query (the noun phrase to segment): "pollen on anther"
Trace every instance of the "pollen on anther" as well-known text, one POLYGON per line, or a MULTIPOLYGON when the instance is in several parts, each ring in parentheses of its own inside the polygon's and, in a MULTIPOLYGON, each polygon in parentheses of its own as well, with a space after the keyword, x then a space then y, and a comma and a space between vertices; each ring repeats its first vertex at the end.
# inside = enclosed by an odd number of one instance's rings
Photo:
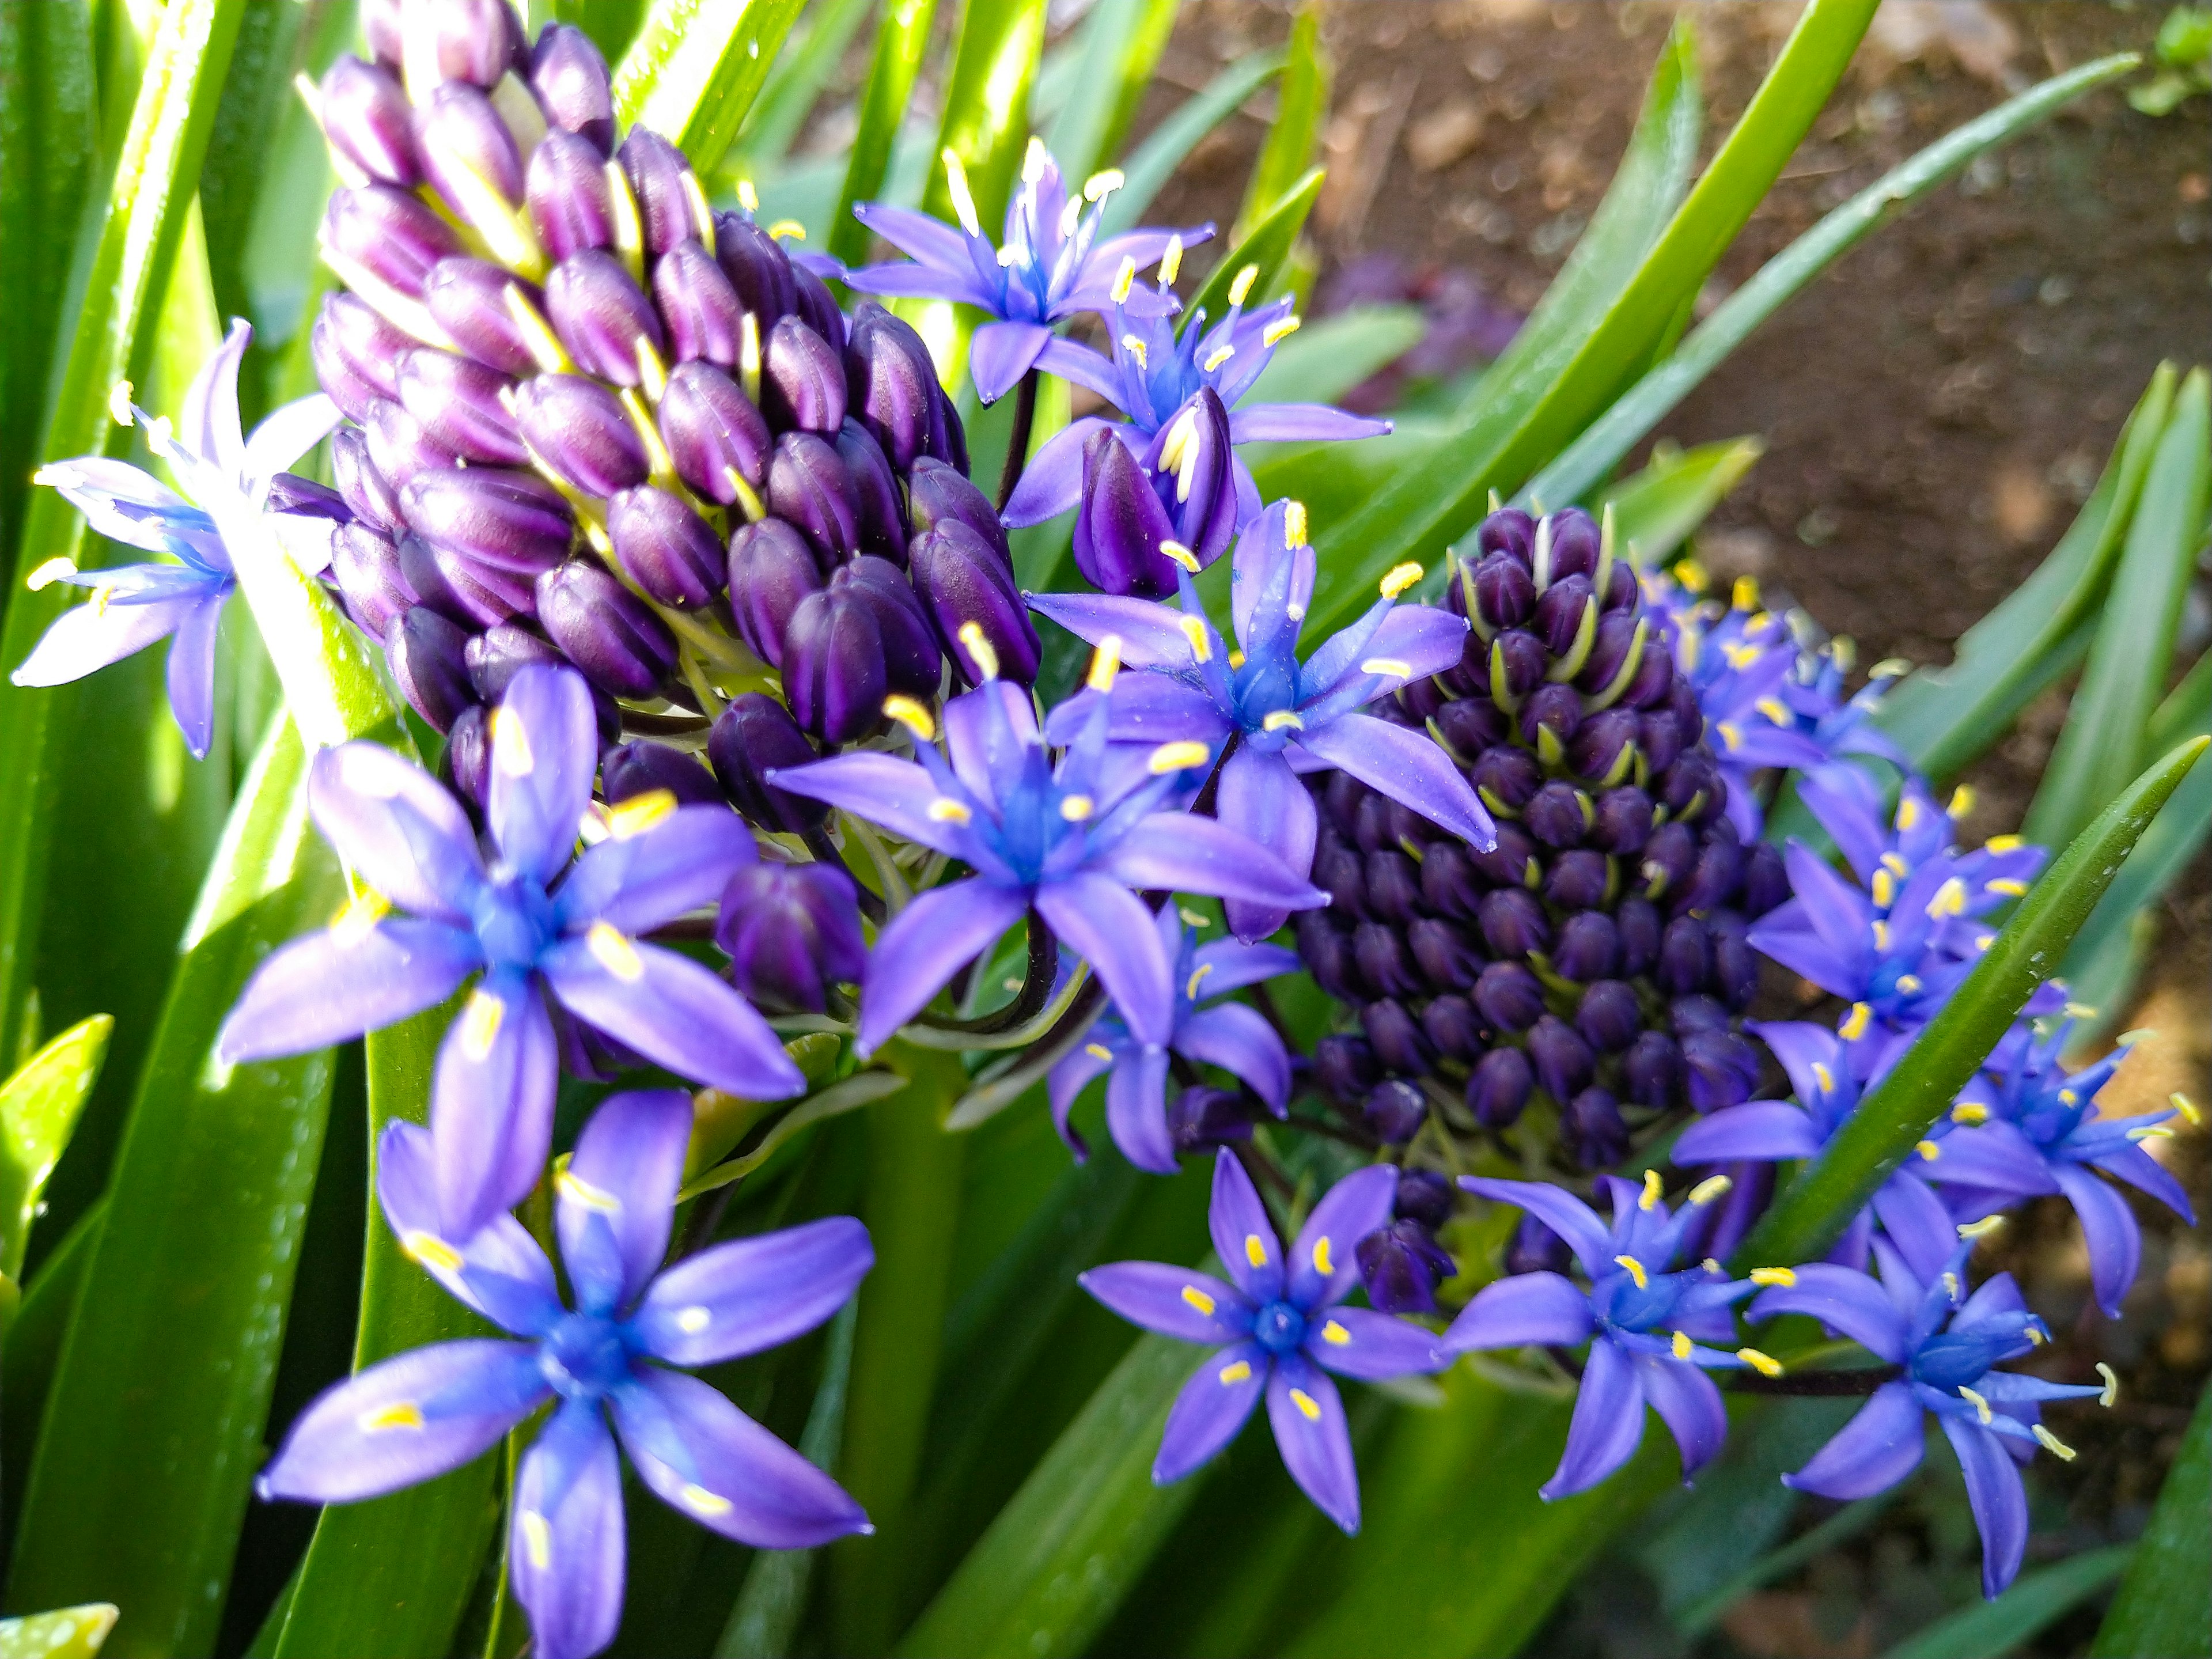
POLYGON ((933 719, 927 706, 903 694, 894 693, 884 699, 882 708, 884 715, 907 729, 917 741, 931 742, 936 734, 933 719))
POLYGON ((695 1483, 687 1483, 680 1489, 680 1496, 686 1507, 702 1517, 718 1517, 729 1512, 734 1507, 730 1500, 695 1483))
POLYGON ((1324 1341, 1334 1346, 1348 1346, 1352 1340, 1351 1334, 1340 1322, 1331 1319, 1325 1323, 1322 1334, 1324 1341))
POLYGON ((1267 1254, 1265 1243, 1260 1236, 1255 1234, 1247 1234, 1244 1243, 1246 1257, 1250 1265, 1255 1268, 1266 1266, 1267 1261, 1267 1254))
POLYGON ((1771 1377, 1782 1376, 1784 1369, 1781 1363, 1757 1348, 1744 1347, 1736 1350, 1736 1357, 1763 1376, 1771 1377))
POLYGON ((1325 1276, 1332 1275, 1334 1271, 1332 1255, 1331 1239, 1325 1235, 1316 1241, 1312 1251, 1312 1261, 1316 1271, 1325 1276))
POLYGON ((472 992, 461 1013, 459 1035, 462 1054, 471 1061, 480 1062, 489 1057, 504 1019, 507 1006, 501 999, 480 988, 472 992))
POLYGON ((1688 1360, 1692 1356, 1693 1346, 1692 1340, 1686 1332, 1678 1329, 1673 1334, 1671 1340, 1671 1348, 1674 1358, 1679 1360, 1688 1360))
POLYGON ((971 821, 974 813, 966 805, 950 797, 938 796, 930 801, 926 810, 927 816, 933 822, 964 824, 971 821))
POLYGON ((1286 729, 1302 729, 1304 726, 1303 718, 1293 709, 1278 709, 1270 712, 1263 718, 1262 727, 1264 732, 1272 732, 1286 729))
POLYGON ((1249 1380, 1252 1375, 1252 1368, 1249 1362, 1239 1359, 1223 1368, 1218 1374, 1218 1381, 1224 1386, 1233 1386, 1249 1380))
POLYGON ((1797 1277, 1794 1270, 1785 1267, 1761 1267, 1753 1269, 1748 1276, 1753 1284, 1763 1286, 1790 1287, 1796 1284, 1797 1277))
POLYGON ((1382 597, 1395 599, 1420 580, 1423 567, 1417 562, 1408 561, 1396 565, 1383 576, 1379 584, 1379 590, 1382 597))
POLYGON ((2116 1403, 2119 1387, 2118 1376, 2108 1364, 2100 1361, 2094 1367, 2103 1380, 2105 1386, 2098 1399, 2100 1406, 2108 1408, 2116 1403))
POLYGON ((1993 1214, 1973 1222, 1957 1224, 1956 1231, 1960 1237, 1968 1239, 1978 1239, 1999 1230, 2005 1224, 2005 1218, 2001 1214, 1993 1214))
POLYGON ((1091 1057, 1103 1061, 1110 1061, 1113 1058, 1112 1051, 1102 1043, 1091 1042, 1085 1045, 1085 1052, 1091 1057))
POLYGON ((586 936, 586 947, 593 958, 615 978, 626 983, 635 983, 643 976, 644 963, 629 938, 611 924, 603 921, 593 923, 586 936))
POLYGON ((1974 1407, 1979 1422, 1985 1425, 1993 1422, 1993 1411, 1986 1397, 1972 1388, 1962 1384, 1958 1389, 1959 1395, 1974 1407))
POLYGON ((966 651, 977 674, 982 680, 990 681, 999 678, 1000 662, 997 654, 979 623, 970 620, 961 624, 957 633, 957 641, 966 651))
POLYGON ((1213 971, 1213 963, 1201 963, 1194 969, 1187 982, 1185 994, 1187 999, 1195 1000, 1199 994, 1199 988, 1205 978, 1213 971))
POLYGON ((1090 795, 1078 793, 1069 795, 1062 799, 1059 809, 1061 818, 1067 823, 1080 823, 1087 821, 1092 815, 1095 809, 1095 802, 1090 795))
POLYGON ((1085 681, 1087 689, 1102 694, 1110 691, 1119 672, 1121 641, 1119 635, 1109 634, 1100 640, 1096 646, 1085 681))
POLYGON ((609 1215, 618 1214, 623 1207, 620 1200, 613 1194, 592 1183, 575 1175, 571 1168, 564 1166, 558 1170, 554 1180, 555 1192, 562 1199, 598 1213, 609 1215))
POLYGON ((1178 626, 1188 642, 1194 662, 1203 664, 1212 659, 1212 653, 1211 641, 1204 619, 1197 616, 1185 614, 1179 618, 1178 626))
POLYGON ((1707 1178, 1693 1188, 1688 1196, 1688 1203, 1693 1206, 1700 1207, 1716 1201, 1731 1190, 1734 1183, 1730 1176, 1717 1175, 1707 1178))
POLYGON ((711 1322, 711 1312, 706 1306, 695 1304, 682 1309, 676 1316, 676 1322, 679 1329, 688 1334, 696 1334, 707 1329, 711 1322))
POLYGON ((1259 275, 1257 264, 1247 264, 1237 272, 1229 287, 1228 298, 1231 305, 1241 306, 1246 301, 1259 275))
POLYGON ((1211 1316, 1214 1311, 1217 1304, 1213 1297, 1196 1286, 1185 1286, 1181 1293, 1182 1299, 1201 1316, 1211 1316))
POLYGON ((1621 1255, 1614 1257, 1615 1263, 1627 1272, 1639 1290, 1646 1289, 1649 1285, 1649 1274, 1643 1263, 1637 1258, 1632 1255, 1621 1255))
POLYGON ((633 796, 611 806, 607 811, 607 824, 611 839, 620 842, 633 839, 658 826, 676 811, 679 804, 672 790, 654 789, 633 796))
POLYGON ((526 1555, 533 1570, 544 1572, 550 1565, 550 1528, 544 1516, 533 1510, 524 1510, 519 1512, 518 1518, 526 1555))
POLYGON ((1161 554, 1194 574, 1201 568, 1194 552, 1182 543, 1171 539, 1164 539, 1158 544, 1161 554))
POLYGON ((356 1420, 357 1425, 366 1434, 399 1429, 422 1429, 425 1425, 425 1418, 419 1406, 412 1401, 401 1401, 362 1413, 356 1420))
POLYGON ((1290 1390, 1290 1397, 1299 1411, 1309 1421, 1318 1421, 1322 1415, 1321 1407, 1314 1399, 1302 1389, 1294 1388, 1290 1390))
POLYGON ((1163 775, 1202 765, 1210 758, 1211 750, 1206 744, 1193 739, 1184 739, 1162 744, 1153 750, 1147 762, 1147 769, 1152 775, 1163 775))

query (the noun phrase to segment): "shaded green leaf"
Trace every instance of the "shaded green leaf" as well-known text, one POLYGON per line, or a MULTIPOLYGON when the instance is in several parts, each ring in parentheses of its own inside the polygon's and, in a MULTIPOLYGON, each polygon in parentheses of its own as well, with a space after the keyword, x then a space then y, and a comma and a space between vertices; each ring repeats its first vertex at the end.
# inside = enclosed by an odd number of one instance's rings
POLYGON ((1303 0, 1293 21, 1287 58, 1277 93, 1277 114, 1267 135, 1237 218, 1229 234, 1232 241, 1242 241, 1297 185, 1313 164, 1330 100, 1334 67, 1319 32, 1322 15, 1317 0, 1303 0))
POLYGON ((2113 1602, 2091 1646, 2095 1659, 2200 1659, 2212 1653, 2212 1583, 2203 1569, 2212 1553, 2212 1388, 2202 1393, 2178 1457, 2165 1480, 2153 1514, 2113 1602))
POLYGON ((809 16, 802 38, 779 55, 725 164, 746 167, 781 157, 788 150, 870 9, 872 0, 821 0, 809 16))
POLYGON ((97 1201, 83 1212, 31 1275, 0 1347, 0 1468, 11 1477, 0 1483, 0 1515, 5 1517, 4 1533, 11 1534, 21 1494, 20 1472, 27 1470, 63 1337, 75 1308, 85 1268, 105 1211, 97 1201))
POLYGON ((1043 0, 969 0, 962 19, 922 210, 948 222, 956 218, 944 154, 948 149, 960 158, 982 229, 995 240, 1026 146, 1029 99, 1047 21, 1043 0))
POLYGON ((1046 133, 1046 143, 1073 185, 1110 164, 1121 144, 1173 27, 1182 0, 1098 0, 1084 22, 1069 58, 1078 71, 1071 76, 1068 94, 1046 133))
POLYGON ((1218 263, 1204 285, 1187 307, 1184 326, 1200 326, 1200 318, 1220 319, 1227 308, 1231 287, 1248 268, 1255 274, 1247 292, 1247 305, 1256 306, 1271 294, 1318 197, 1326 175, 1321 168, 1312 168, 1297 179, 1249 232, 1218 263))
MULTIPOLYGON (((1419 308, 1410 306, 1356 307, 1309 323, 1283 341, 1248 395, 1251 402, 1332 401, 1397 359, 1423 338, 1427 325, 1419 308)), ((1266 450, 1249 449, 1243 452, 1264 465, 1271 458, 1266 450)), ((1339 452, 1356 449, 1358 446, 1337 446, 1339 452)), ((1301 455, 1314 453, 1301 446, 1301 455)))
POLYGON ((655 0, 613 72, 616 117, 623 125, 643 125, 677 144, 702 176, 714 173, 750 109, 803 3, 803 0, 655 0))
MULTIPOLYGON (((2022 1576, 1994 1601, 1977 1602, 1923 1630, 1889 1650, 1884 1659, 1986 1659, 2013 1652, 2119 1577, 2136 1549, 2134 1544, 2119 1544, 2087 1552, 2022 1576)), ((2179 1653, 2181 1650, 2160 1650, 2163 1653, 2179 1653)))
POLYGON ((1224 69, 1200 92, 1184 101, 1173 113, 1160 123, 1124 162, 1124 185, 1108 200, 1101 235, 1118 234, 1136 226, 1191 150, 1285 65, 1285 52, 1278 50, 1250 54, 1224 69))
POLYGON ((556 20, 579 27, 591 38, 611 64, 619 61, 636 37, 647 11, 647 0, 554 0, 552 9, 556 20))
POLYGON ((100 1653, 118 1618, 118 1610, 112 1604, 96 1603, 0 1620, 0 1659, 92 1659, 100 1653))
POLYGON ((837 203, 825 233, 827 251, 849 264, 860 263, 868 251, 869 234, 852 215, 854 204, 878 197, 890 167, 894 142, 907 115, 915 82, 927 46, 935 0, 884 0, 877 28, 869 76, 860 106, 860 118, 837 203))
POLYGON ((1613 510, 1616 538, 1638 563, 1647 569, 1669 556, 1703 522, 1762 455, 1765 443, 1755 436, 1718 441, 1662 456, 1656 454, 1643 471, 1602 490, 1596 505, 1613 510))
POLYGON ((100 1072, 113 1027, 112 1017, 95 1014, 55 1036, 0 1086, 0 1273, 13 1280, 21 1277, 26 1246, 46 1182, 68 1141, 100 1072))

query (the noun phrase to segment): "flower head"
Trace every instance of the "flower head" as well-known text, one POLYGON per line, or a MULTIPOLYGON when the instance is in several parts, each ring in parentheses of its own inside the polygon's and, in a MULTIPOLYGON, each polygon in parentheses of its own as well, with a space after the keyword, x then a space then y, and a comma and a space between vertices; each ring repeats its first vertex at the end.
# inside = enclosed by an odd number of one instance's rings
POLYGON ((519 1466, 509 1522, 508 1578, 532 1622, 536 1651, 553 1659, 583 1659, 610 1643, 620 1621, 624 1572, 619 1443, 643 1484, 673 1509, 727 1538, 757 1548, 800 1548, 869 1528, 863 1511, 834 1481, 686 1370, 762 1352, 814 1329, 848 1299, 874 1260, 866 1228, 843 1217, 716 1245, 661 1271, 693 1115, 682 1092, 616 1095, 597 1110, 555 1182, 555 1218, 574 1306, 562 1304, 552 1265, 526 1229, 506 1214, 466 1237, 444 1230, 429 1134, 404 1121, 387 1127, 379 1149, 379 1198, 403 1249, 456 1297, 515 1340, 455 1340, 402 1353, 329 1389, 307 1407, 256 1483, 261 1498, 328 1504, 361 1501, 426 1480, 475 1459, 547 1403, 554 1410, 519 1466))
POLYGON ((1084 1288, 1114 1311, 1147 1329, 1215 1348, 1184 1387, 1170 1411, 1152 1474, 1156 1484, 1175 1481, 1205 1463, 1234 1438, 1264 1393, 1272 1429, 1286 1468, 1307 1495, 1346 1533, 1357 1533, 1360 1516, 1357 1477, 1344 1407, 1328 1371, 1366 1381, 1436 1370, 1443 1363, 1429 1331, 1388 1315, 1338 1305, 1358 1284, 1358 1243, 1389 1221, 1398 1171, 1390 1165, 1372 1165, 1340 1181, 1318 1201, 1288 1255, 1249 1178, 1231 1152, 1218 1152, 1209 1220, 1214 1247, 1231 1279, 1152 1261, 1109 1264, 1079 1276, 1084 1288))

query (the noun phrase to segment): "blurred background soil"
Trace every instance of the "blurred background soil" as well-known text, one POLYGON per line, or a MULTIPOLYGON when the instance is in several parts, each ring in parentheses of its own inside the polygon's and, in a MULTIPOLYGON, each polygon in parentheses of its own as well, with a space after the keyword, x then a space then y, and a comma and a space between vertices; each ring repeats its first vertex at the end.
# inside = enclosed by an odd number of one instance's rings
MULTIPOLYGON (((2160 359, 2201 360, 2212 346, 2212 144, 2205 98, 2154 120, 2110 89, 2079 101, 1881 231, 1791 303, 1662 426, 1682 445, 1756 433, 1767 453, 1700 538, 1698 556, 1723 580, 1747 574, 1859 644, 1861 660, 1948 661, 1954 641, 2044 557, 2092 486, 2126 414, 2160 359)), ((1563 262, 1612 175, 1674 5, 1522 0, 1347 0, 1326 15, 1339 76, 1326 155, 1333 176, 1316 216, 1323 293, 1356 262, 1394 255, 1395 280, 1525 313, 1563 262)), ((2142 1200, 2143 1272, 2119 1322, 2096 1314, 2078 1226, 2057 1200, 2022 1212, 1984 1260, 2012 1268, 2060 1339, 2035 1369, 2077 1381, 2101 1358, 2124 1379, 2119 1405, 2064 1415, 2078 1462, 2036 1461, 2032 1566, 2139 1532, 2212 1361, 2212 1264, 2205 1235, 2142 1200)), ((1889 3, 1853 69, 1700 299, 1705 310, 1832 207, 1923 146, 2031 82, 2113 50, 2149 47, 2164 6, 1889 3)), ((1940 1456, 1865 1530, 1740 1601, 1710 1630, 1683 1633, 1657 1559, 1632 1544, 1584 1578, 1536 1648, 1556 1654, 1873 1656, 1973 1595, 1977 1550, 1954 1468, 1940 1456)), ((2111 1110, 2154 1110, 2173 1089, 2212 1096, 2212 875, 2203 859, 2164 903, 2150 968, 2124 1028, 2153 1026, 2104 1097, 2111 1110)), ((1710 155, 1741 111, 1796 17, 1794 4, 1695 4, 1710 155)), ((1139 127, 1155 121, 1230 60, 1287 34, 1289 9, 1256 0, 1200 0, 1186 9, 1139 127)), ((2029 708, 2013 735, 1967 775, 1978 792, 1968 838, 2016 829, 2064 715, 2063 690, 2029 708)), ((1262 96, 1201 146, 1153 216, 1160 223, 1231 220, 1271 109, 1262 96)), ((2212 1167, 2202 1133, 2161 1144, 2203 1212, 2212 1167)), ((2100 1613, 2094 1599, 2024 1650, 2052 1656, 2083 1650, 2100 1613)), ((1838 1507, 1805 1499, 1765 1541, 1747 1534, 1734 1566, 1838 1507)), ((2212 634, 2212 582, 2199 579, 2184 625, 2184 661, 2212 634)))

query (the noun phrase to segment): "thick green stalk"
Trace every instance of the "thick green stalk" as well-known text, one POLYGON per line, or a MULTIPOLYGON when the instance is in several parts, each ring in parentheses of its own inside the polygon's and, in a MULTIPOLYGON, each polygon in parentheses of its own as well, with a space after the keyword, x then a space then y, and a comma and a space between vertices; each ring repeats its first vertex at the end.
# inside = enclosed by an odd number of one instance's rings
POLYGON ((2094 1659, 2199 1659, 2212 1653, 2212 1586, 2203 1569, 2212 1553, 2212 1387, 2201 1395, 2179 1455, 2162 1487, 2156 1506, 2121 1587, 2090 1649, 2094 1659))

